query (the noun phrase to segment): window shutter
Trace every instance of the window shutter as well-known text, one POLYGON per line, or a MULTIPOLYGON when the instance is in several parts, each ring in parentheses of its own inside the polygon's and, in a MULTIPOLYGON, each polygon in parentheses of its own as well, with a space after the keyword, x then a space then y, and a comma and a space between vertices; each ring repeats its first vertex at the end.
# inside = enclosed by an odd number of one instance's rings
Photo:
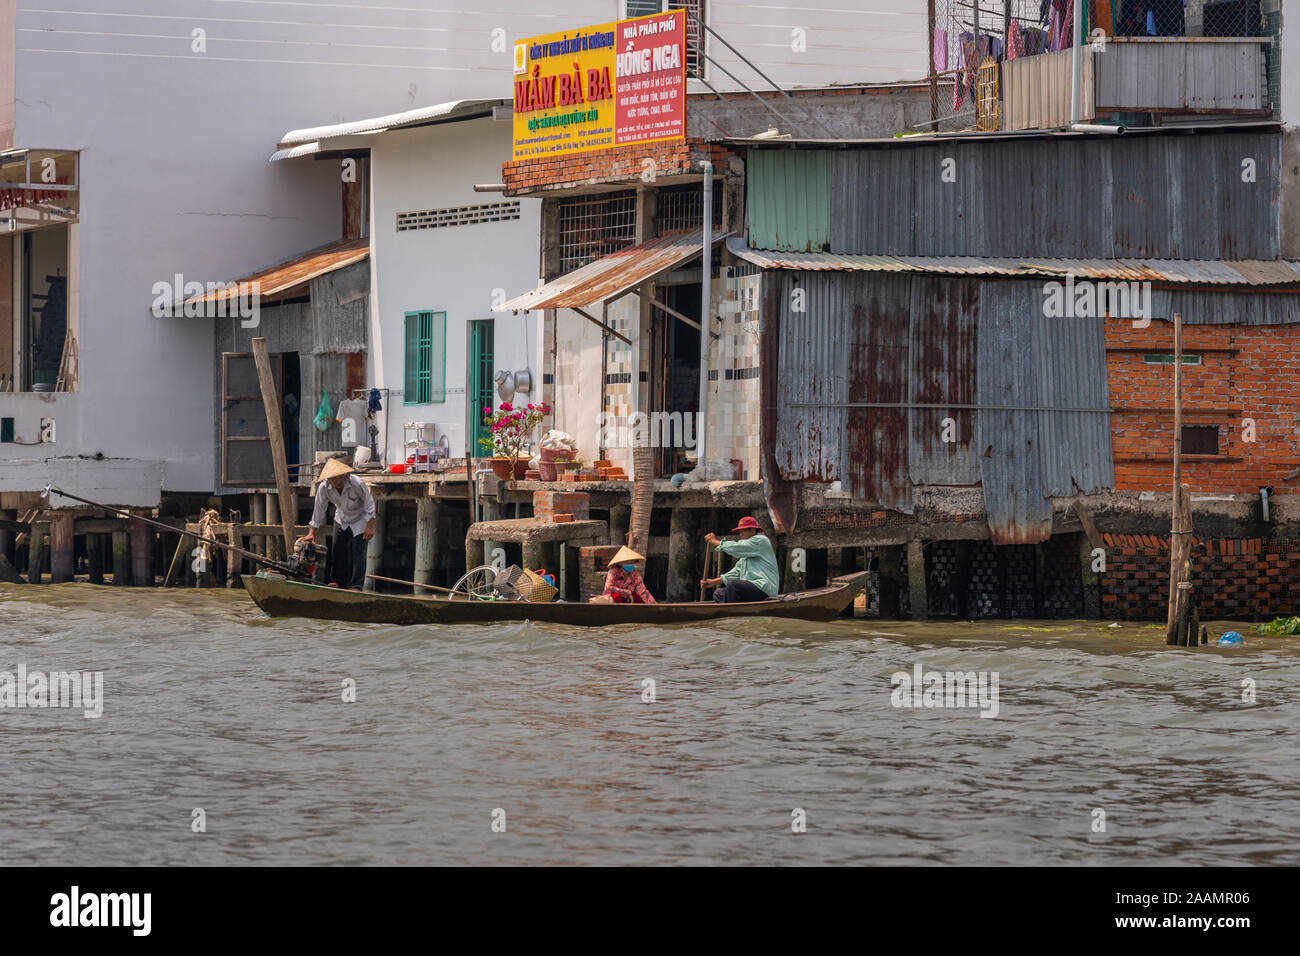
POLYGON ((408 313, 405 317, 405 365, 404 388, 404 404, 415 404, 419 403, 418 390, 418 314, 408 313))
POLYGON ((430 346, 430 380, 428 401, 438 403, 444 402, 446 397, 446 312, 431 313, 430 346))

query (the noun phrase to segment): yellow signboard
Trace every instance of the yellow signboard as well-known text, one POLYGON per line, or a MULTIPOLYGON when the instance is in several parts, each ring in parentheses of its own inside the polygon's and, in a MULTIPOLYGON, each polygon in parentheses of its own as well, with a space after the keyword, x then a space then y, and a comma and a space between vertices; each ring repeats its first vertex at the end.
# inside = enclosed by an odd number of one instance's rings
POLYGON ((686 41, 685 12, 680 10, 521 41, 514 48, 513 158, 517 160, 566 154, 640 143, 685 139, 686 41))

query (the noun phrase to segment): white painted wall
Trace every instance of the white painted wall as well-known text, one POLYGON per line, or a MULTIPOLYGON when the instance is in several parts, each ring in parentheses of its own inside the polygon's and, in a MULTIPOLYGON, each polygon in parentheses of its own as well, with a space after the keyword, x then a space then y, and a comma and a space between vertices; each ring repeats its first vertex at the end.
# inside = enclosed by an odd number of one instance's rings
MULTIPOLYGON (((243 275, 339 237, 339 188, 335 164, 266 163, 283 131, 387 113, 460 98, 510 96, 512 41, 620 18, 620 0, 562 0, 518 12, 447 3, 428 9, 381 0, 275 2, 271 0, 17 0, 15 68, 15 146, 81 150, 79 274, 80 393, 60 402, 58 442, 51 447, 0 447, 0 492, 39 489, 57 469, 75 463, 81 494, 121 486, 137 488, 130 504, 151 504, 162 490, 211 491, 216 442, 211 320, 159 319, 149 314, 153 284, 179 273, 203 283, 243 275), (96 454, 116 461, 113 477, 98 481, 93 463, 96 454), (198 52, 194 32, 202 30, 205 46, 198 52)), ((916 79, 925 63, 925 15, 919 0, 905 0, 902 14, 888 0, 841 0, 834 9, 720 0, 709 7, 711 23, 780 83, 802 85, 916 79), (794 29, 805 29, 806 52, 791 49, 794 29)), ((532 284, 503 274, 497 247, 458 248, 455 270, 409 256, 401 263, 437 277, 458 317, 490 317, 480 288, 502 286, 511 294, 532 284)), ((453 148, 407 174, 430 181, 429 191, 447 195, 468 188, 453 148)), ((376 304, 386 322, 402 308, 403 292, 382 290, 376 304)), ((383 376, 394 382, 399 360, 389 347, 382 358, 383 376)), ((536 241, 516 260, 535 274, 536 241)), ((498 347, 512 343, 507 319, 498 319, 498 347)), ((731 67, 735 57, 712 41, 709 49, 731 67)), ((0 394, 0 415, 24 400, 0 394)), ((500 173, 483 166, 473 176, 497 182, 500 173)), ((449 335, 449 355, 464 346, 449 335)), ((380 249, 401 256, 403 245, 380 249)))
POLYGON ((468 321, 495 319, 495 368, 511 371, 530 369, 533 377, 532 394, 516 396, 516 404, 542 400, 542 381, 540 315, 493 314, 492 305, 537 285, 539 272, 540 200, 521 199, 519 220, 397 232, 397 213, 506 202, 500 193, 474 193, 473 184, 500 181, 500 164, 508 159, 511 147, 510 123, 482 119, 390 132, 374 137, 371 155, 372 197, 371 241, 372 245, 371 341, 368 362, 368 382, 390 390, 385 461, 405 461, 402 426, 408 421, 431 421, 449 436, 451 456, 465 456, 470 413, 466 400, 469 348, 468 321), (446 311, 446 401, 439 404, 406 406, 400 392, 405 382, 404 321, 407 311, 446 311))

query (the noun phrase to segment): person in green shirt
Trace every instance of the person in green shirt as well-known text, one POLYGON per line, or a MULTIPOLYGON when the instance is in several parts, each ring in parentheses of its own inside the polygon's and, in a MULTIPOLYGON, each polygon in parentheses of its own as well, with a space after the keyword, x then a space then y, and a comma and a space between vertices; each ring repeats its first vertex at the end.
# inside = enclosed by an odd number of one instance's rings
POLYGON ((753 517, 745 516, 733 531, 740 536, 739 540, 722 541, 710 531, 705 540, 723 553, 736 558, 737 562, 733 568, 718 578, 705 579, 702 584, 707 587, 714 587, 713 598, 715 602, 724 603, 760 601, 775 597, 779 592, 779 572, 773 545, 753 517))

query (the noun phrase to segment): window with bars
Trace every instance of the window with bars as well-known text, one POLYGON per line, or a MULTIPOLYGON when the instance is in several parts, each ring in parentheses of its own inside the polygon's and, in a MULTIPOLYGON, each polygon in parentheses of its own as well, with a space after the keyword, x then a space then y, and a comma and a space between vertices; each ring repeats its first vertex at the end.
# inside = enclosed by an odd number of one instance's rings
POLYGON ((706 77, 703 70, 704 62, 700 52, 705 49, 705 37, 701 22, 707 22, 705 11, 705 0, 624 0, 624 18, 631 18, 645 16, 684 8, 688 13, 686 20, 686 33, 688 44, 686 55, 686 73, 688 77, 697 78, 706 77))
POLYGON ((421 311, 405 313, 405 374, 403 399, 405 405, 420 405, 445 402, 445 336, 446 312, 421 311))
MULTIPOLYGON (((702 214, 703 192, 701 183, 659 189, 655 196, 656 232, 661 236, 676 232, 698 230, 702 225, 702 214)), ((713 223, 714 229, 722 227, 722 185, 715 182, 712 193, 713 223)))
POLYGON ((560 271, 566 273, 635 243, 636 231, 636 193, 632 189, 600 196, 575 198, 562 200, 559 207, 560 271))

